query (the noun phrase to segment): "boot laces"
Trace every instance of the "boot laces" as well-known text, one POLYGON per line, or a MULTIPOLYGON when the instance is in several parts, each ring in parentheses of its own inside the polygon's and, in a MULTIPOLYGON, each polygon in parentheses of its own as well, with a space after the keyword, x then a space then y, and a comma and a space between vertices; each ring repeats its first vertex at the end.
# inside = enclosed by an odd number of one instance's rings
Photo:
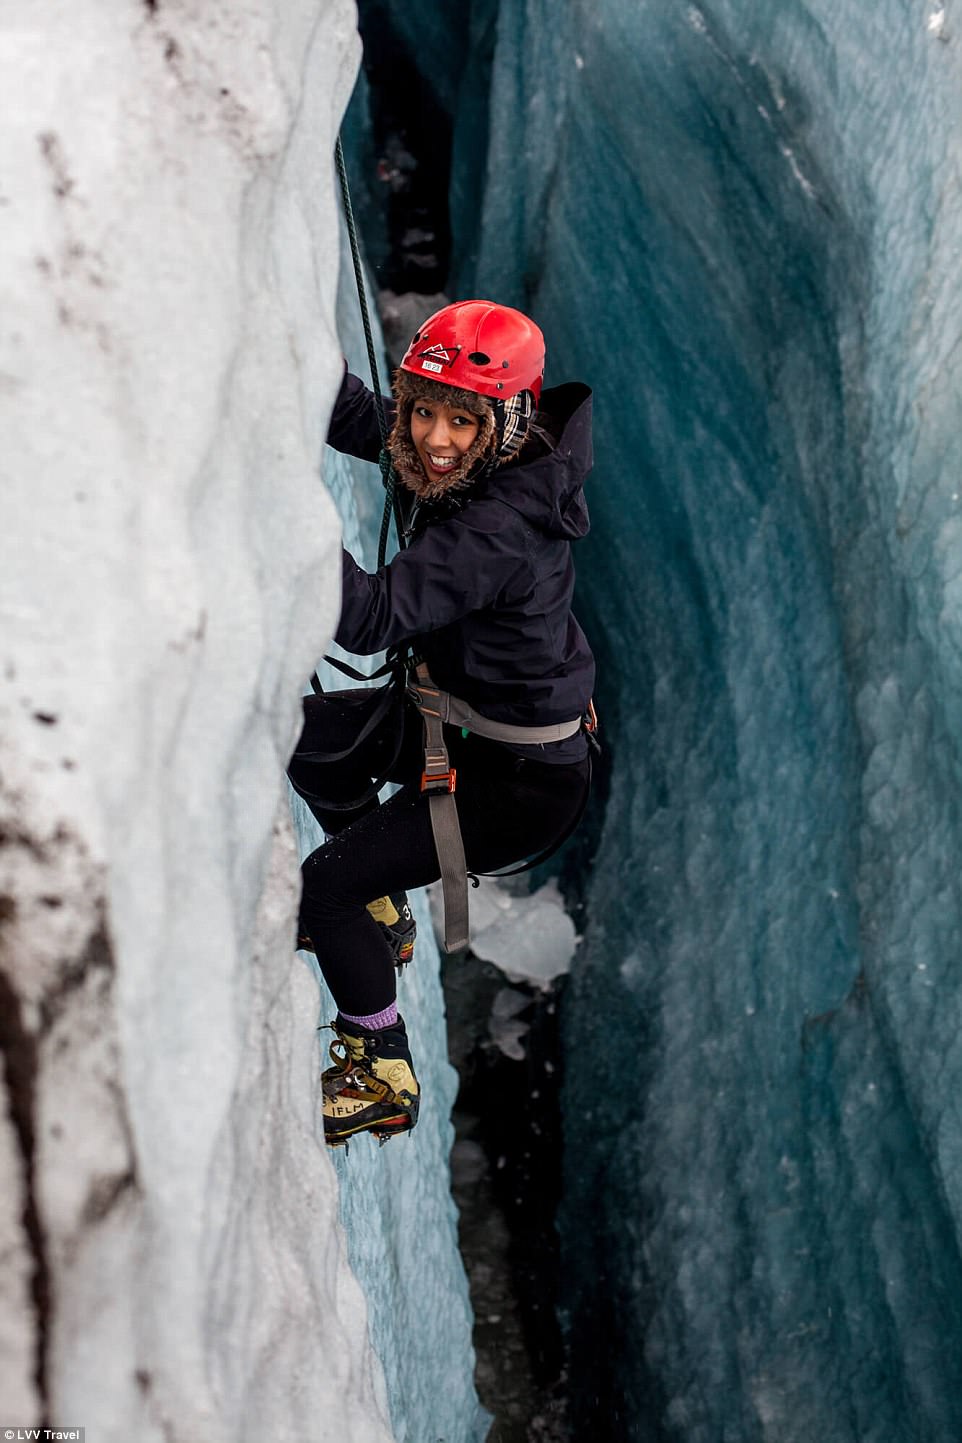
POLYGON ((366 1039, 361 1039, 364 1044, 364 1051, 361 1057, 356 1057, 352 1049, 344 1037, 333 1023, 328 1025, 322 1030, 332 1030, 335 1034, 334 1040, 329 1044, 329 1055, 333 1063, 345 1074, 349 1073, 353 1070, 357 1076, 364 1076, 364 1065, 368 1059, 368 1044, 366 1039))

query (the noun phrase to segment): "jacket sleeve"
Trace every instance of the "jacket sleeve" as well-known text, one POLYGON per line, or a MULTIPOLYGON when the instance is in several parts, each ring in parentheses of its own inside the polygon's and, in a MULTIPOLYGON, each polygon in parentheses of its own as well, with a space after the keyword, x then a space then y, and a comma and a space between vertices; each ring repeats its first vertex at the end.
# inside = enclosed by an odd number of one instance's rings
MULTIPOLYGON (((340 389, 334 405, 327 437, 328 444, 340 452, 377 463, 381 450, 381 438, 374 394, 355 376, 345 369, 340 389)), ((383 401, 388 429, 393 425, 395 410, 393 399, 387 396, 383 401)))
POLYGON ((346 551, 342 552, 342 611, 335 637, 339 644, 358 655, 370 655, 384 648, 439 629, 493 603, 522 563, 514 548, 506 544, 507 536, 503 519, 490 514, 472 519, 464 512, 458 518, 430 527, 374 575, 363 571, 346 551))

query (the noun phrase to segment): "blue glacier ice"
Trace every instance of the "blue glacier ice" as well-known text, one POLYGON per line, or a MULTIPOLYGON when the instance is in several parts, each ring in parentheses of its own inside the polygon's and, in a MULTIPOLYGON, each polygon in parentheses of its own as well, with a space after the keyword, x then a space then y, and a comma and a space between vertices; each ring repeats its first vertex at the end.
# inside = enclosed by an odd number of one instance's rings
POLYGON ((962 734, 962 331, 960 325, 962 66, 956 9, 933 0, 678 3, 662 0, 485 0, 463 10, 382 4, 453 121, 451 295, 487 294, 532 310, 549 337, 549 382, 579 375, 596 388, 593 534, 580 550, 580 614, 601 656, 599 696, 611 763, 608 802, 587 887, 588 924, 566 997, 566 1198, 561 1219, 576 1436, 587 1438, 600 1416, 613 1439, 694 1443, 954 1443, 962 1434, 962 1036, 959 738, 962 734))

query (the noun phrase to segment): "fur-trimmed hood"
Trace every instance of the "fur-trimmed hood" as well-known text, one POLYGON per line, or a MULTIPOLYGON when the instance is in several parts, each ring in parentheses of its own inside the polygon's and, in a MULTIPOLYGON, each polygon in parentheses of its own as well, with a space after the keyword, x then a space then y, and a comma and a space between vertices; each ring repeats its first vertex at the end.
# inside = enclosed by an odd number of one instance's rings
POLYGON ((497 444, 497 428, 494 408, 484 396, 467 390, 413 375, 398 368, 394 375, 393 390, 397 408, 395 421, 388 440, 388 446, 397 474, 403 485, 421 500, 432 500, 469 486, 486 461, 493 460, 497 444), (446 404, 462 409, 479 419, 479 430, 471 446, 455 469, 441 479, 432 479, 427 476, 411 436, 411 418, 415 402, 421 398, 435 404, 446 404))

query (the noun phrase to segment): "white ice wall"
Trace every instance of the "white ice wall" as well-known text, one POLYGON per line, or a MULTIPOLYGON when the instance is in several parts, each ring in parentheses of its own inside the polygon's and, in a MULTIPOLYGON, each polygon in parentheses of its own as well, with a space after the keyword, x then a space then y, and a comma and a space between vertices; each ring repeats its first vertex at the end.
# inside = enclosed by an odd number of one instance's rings
POLYGON ((281 775, 297 729, 298 693, 335 620, 337 520, 316 475, 320 447, 341 364, 333 317, 338 245, 329 155, 358 60, 354 7, 345 0, 79 0, 70 7, 34 0, 0 6, 0 411, 0 676, 0 1016, 5 1084, 0 1151, 0 1422, 86 1425, 89 1440, 388 1440, 382 1378, 367 1348, 364 1304, 346 1264, 333 1173, 314 1132, 316 990, 290 950, 297 874, 281 775))

